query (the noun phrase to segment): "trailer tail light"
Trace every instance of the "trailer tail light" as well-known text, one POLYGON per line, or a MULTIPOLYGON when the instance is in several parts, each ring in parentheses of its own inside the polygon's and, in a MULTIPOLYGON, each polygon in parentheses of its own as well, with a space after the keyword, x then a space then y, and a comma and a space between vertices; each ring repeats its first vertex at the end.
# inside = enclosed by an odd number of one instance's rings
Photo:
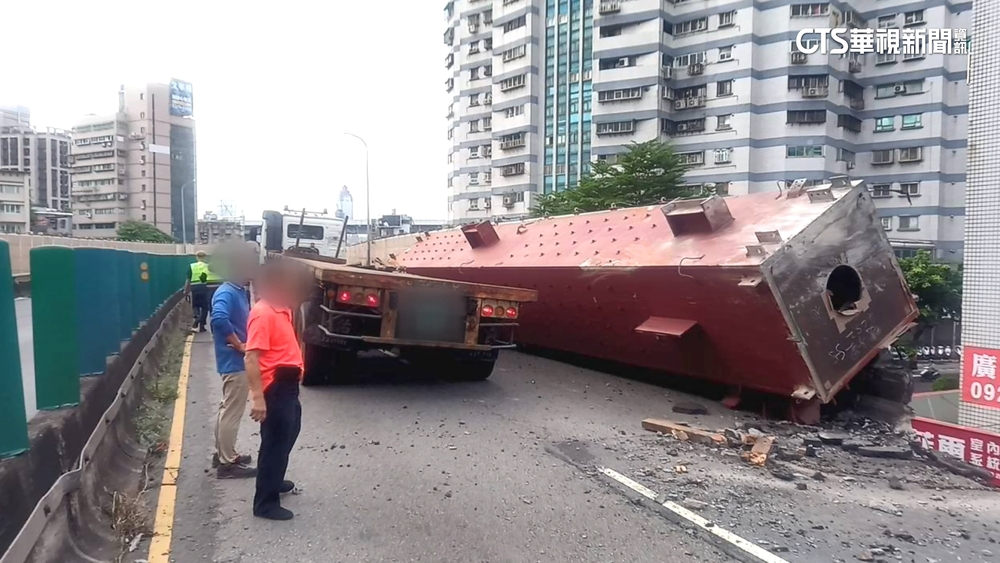
POLYGON ((352 299, 352 295, 350 291, 340 291, 337 298, 339 302, 346 303, 350 303, 352 299))
POLYGON ((367 306, 374 308, 378 307, 380 303, 380 296, 376 293, 370 293, 365 297, 365 302, 367 306))
POLYGON ((492 306, 488 305, 484 305, 482 308, 482 316, 486 317, 490 317, 493 316, 494 312, 494 308, 492 306))
POLYGON ((513 307, 510 307, 506 309, 506 314, 507 318, 516 318, 518 313, 517 309, 513 307))

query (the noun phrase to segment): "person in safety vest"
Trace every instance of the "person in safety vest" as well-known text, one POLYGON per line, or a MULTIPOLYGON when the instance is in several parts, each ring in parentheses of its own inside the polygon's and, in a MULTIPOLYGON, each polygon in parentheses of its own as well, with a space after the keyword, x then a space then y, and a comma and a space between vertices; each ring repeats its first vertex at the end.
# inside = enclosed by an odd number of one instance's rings
POLYGON ((222 281, 211 269, 207 261, 207 254, 203 251, 197 251, 196 256, 197 261, 191 264, 188 278, 185 289, 191 300, 193 311, 193 317, 192 332, 207 332, 207 319, 210 307, 212 294, 222 281))

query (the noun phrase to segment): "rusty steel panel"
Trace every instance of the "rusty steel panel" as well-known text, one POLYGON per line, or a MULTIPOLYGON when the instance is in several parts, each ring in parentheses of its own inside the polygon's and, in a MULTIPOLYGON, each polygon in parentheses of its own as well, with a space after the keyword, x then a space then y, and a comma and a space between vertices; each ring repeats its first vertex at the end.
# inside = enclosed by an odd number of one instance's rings
POLYGON ((875 208, 867 191, 856 191, 840 199, 832 210, 816 220, 767 261, 764 270, 790 319, 793 333, 800 339, 804 354, 812 368, 815 391, 827 402, 882 349, 893 342, 919 314, 880 224, 874 220, 875 208))
POLYGON ((518 319, 520 343, 661 370, 666 378, 675 373, 796 398, 828 400, 887 340, 912 319, 913 304, 863 186, 746 195, 496 224, 491 244, 473 247, 461 229, 432 233, 399 258, 410 273, 472 283, 527 287, 538 291, 538 302, 523 306, 518 319), (821 290, 816 286, 844 256, 864 280, 870 300, 853 322, 813 321, 810 316, 821 290), (857 358, 836 360, 838 347, 851 345, 835 338, 856 338, 857 358))

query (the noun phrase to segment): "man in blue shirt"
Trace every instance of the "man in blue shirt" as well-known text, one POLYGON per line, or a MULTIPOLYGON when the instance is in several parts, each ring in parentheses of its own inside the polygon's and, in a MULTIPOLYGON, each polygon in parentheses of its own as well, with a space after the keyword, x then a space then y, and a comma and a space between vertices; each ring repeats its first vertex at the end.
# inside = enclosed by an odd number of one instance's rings
POLYGON ((218 372, 223 379, 223 397, 218 410, 215 435, 216 451, 213 457, 213 466, 217 468, 218 479, 251 478, 256 476, 257 469, 250 466, 252 460, 250 456, 238 454, 235 449, 240 423, 243 416, 248 398, 248 385, 245 369, 244 359, 250 303, 250 297, 247 285, 251 279, 256 259, 242 246, 217 251, 220 256, 226 282, 216 290, 212 300, 211 313, 211 324, 218 372))

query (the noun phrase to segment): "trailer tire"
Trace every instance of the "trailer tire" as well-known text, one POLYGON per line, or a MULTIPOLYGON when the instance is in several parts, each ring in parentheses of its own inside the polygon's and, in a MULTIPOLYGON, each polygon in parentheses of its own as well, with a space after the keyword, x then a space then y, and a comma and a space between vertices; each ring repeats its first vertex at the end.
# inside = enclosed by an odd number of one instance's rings
POLYGON ((334 366, 334 351, 328 348, 311 344, 304 344, 303 359, 304 367, 302 381, 302 385, 308 387, 322 385, 328 383, 334 366))
POLYGON ((491 376, 497 360, 493 359, 487 360, 458 360, 451 363, 446 372, 451 380, 471 382, 474 381, 485 381, 491 376))

